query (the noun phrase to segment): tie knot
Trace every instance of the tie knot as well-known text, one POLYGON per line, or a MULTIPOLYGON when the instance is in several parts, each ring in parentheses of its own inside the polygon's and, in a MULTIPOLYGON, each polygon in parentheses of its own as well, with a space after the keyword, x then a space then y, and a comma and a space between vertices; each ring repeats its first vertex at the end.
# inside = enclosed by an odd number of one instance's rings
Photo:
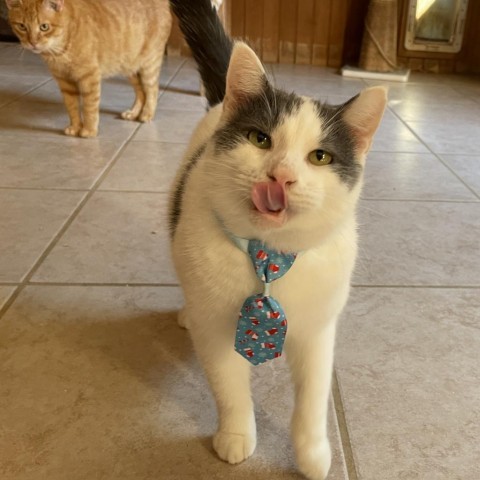
POLYGON ((248 246, 248 253, 254 266, 257 277, 264 283, 269 283, 282 277, 292 266, 296 258, 296 253, 283 253, 266 247, 264 243, 258 240, 250 240, 248 246))

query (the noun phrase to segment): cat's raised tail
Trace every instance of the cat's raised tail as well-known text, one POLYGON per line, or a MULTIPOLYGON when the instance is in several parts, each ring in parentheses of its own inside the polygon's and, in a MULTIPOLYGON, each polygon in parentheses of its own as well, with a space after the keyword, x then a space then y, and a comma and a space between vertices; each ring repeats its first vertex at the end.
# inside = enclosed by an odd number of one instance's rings
POLYGON ((226 77, 233 46, 233 41, 226 33, 215 9, 212 5, 211 0, 170 0, 172 10, 179 20, 179 26, 191 50, 199 71, 205 90, 206 99, 211 107, 223 101, 226 88, 226 77))

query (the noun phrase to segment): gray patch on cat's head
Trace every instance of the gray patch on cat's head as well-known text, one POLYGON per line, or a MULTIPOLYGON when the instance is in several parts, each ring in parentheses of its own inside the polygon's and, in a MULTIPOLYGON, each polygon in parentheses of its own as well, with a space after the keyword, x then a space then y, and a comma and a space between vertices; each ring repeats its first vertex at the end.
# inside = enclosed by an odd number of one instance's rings
POLYGON ((216 152, 228 151, 237 147, 240 143, 247 142, 247 133, 253 129, 257 129, 269 135, 270 135, 277 126, 281 124, 286 117, 293 114, 299 110, 304 101, 303 99, 292 93, 288 93, 273 87, 264 76, 264 85, 261 93, 244 100, 238 107, 235 113, 223 127, 216 132, 214 139, 216 152))
POLYGON ((316 101, 313 101, 316 108, 318 117, 322 120, 326 134, 322 137, 321 142, 322 148, 333 156, 333 162, 329 165, 339 176, 342 181, 351 189, 355 186, 359 179, 362 171, 362 167, 358 162, 356 158, 356 152, 355 141, 351 129, 343 119, 343 112, 346 108, 356 97, 344 104, 339 106, 333 106, 316 101))

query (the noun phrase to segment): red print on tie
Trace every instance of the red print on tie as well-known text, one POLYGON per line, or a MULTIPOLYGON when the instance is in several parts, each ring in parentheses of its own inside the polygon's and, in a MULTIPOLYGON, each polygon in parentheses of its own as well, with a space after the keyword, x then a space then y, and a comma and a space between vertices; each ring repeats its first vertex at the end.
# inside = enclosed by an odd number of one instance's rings
POLYGON ((269 264, 268 268, 270 268, 268 269, 274 273, 277 273, 279 270, 280 269, 278 265, 276 264, 269 264))
POLYGON ((271 336, 276 334, 278 333, 278 329, 276 328, 272 328, 272 329, 265 331, 265 333, 267 336, 271 336))
POLYGON ((258 334, 252 330, 250 329, 245 331, 245 334, 250 336, 252 339, 253 340, 257 340, 258 338, 258 334))
POLYGON ((259 250, 256 256, 257 259, 262 260, 266 260, 268 258, 268 254, 263 250, 259 250))

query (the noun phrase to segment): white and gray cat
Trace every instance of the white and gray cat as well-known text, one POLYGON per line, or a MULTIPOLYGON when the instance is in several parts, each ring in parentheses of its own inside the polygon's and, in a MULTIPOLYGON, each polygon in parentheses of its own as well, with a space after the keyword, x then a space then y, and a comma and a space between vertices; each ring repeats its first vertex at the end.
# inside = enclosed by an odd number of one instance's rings
POLYGON ((333 106, 277 89, 268 81, 264 68, 252 50, 242 42, 233 43, 226 35, 208 0, 170 0, 199 67, 211 108, 194 133, 173 189, 170 207, 170 222, 174 263, 184 291, 186 303, 179 315, 179 323, 188 328, 198 357, 204 368, 217 404, 219 420, 213 444, 220 458, 232 464, 243 461, 255 452, 256 428, 249 382, 251 364, 234 349, 239 312, 245 299, 263 289, 249 257, 238 245, 238 239, 259 240, 267 247, 280 252, 294 252, 298 255, 291 269, 271 286, 270 294, 280 302, 289 320, 284 349, 295 386, 295 404, 291 426, 292 437, 299 469, 310 480, 325 480, 331 464, 331 452, 327 435, 327 409, 332 370, 336 323, 348 297, 350 280, 357 252, 357 229, 355 211, 361 188, 365 159, 386 104, 386 90, 382 87, 368 88, 342 106, 333 106))

